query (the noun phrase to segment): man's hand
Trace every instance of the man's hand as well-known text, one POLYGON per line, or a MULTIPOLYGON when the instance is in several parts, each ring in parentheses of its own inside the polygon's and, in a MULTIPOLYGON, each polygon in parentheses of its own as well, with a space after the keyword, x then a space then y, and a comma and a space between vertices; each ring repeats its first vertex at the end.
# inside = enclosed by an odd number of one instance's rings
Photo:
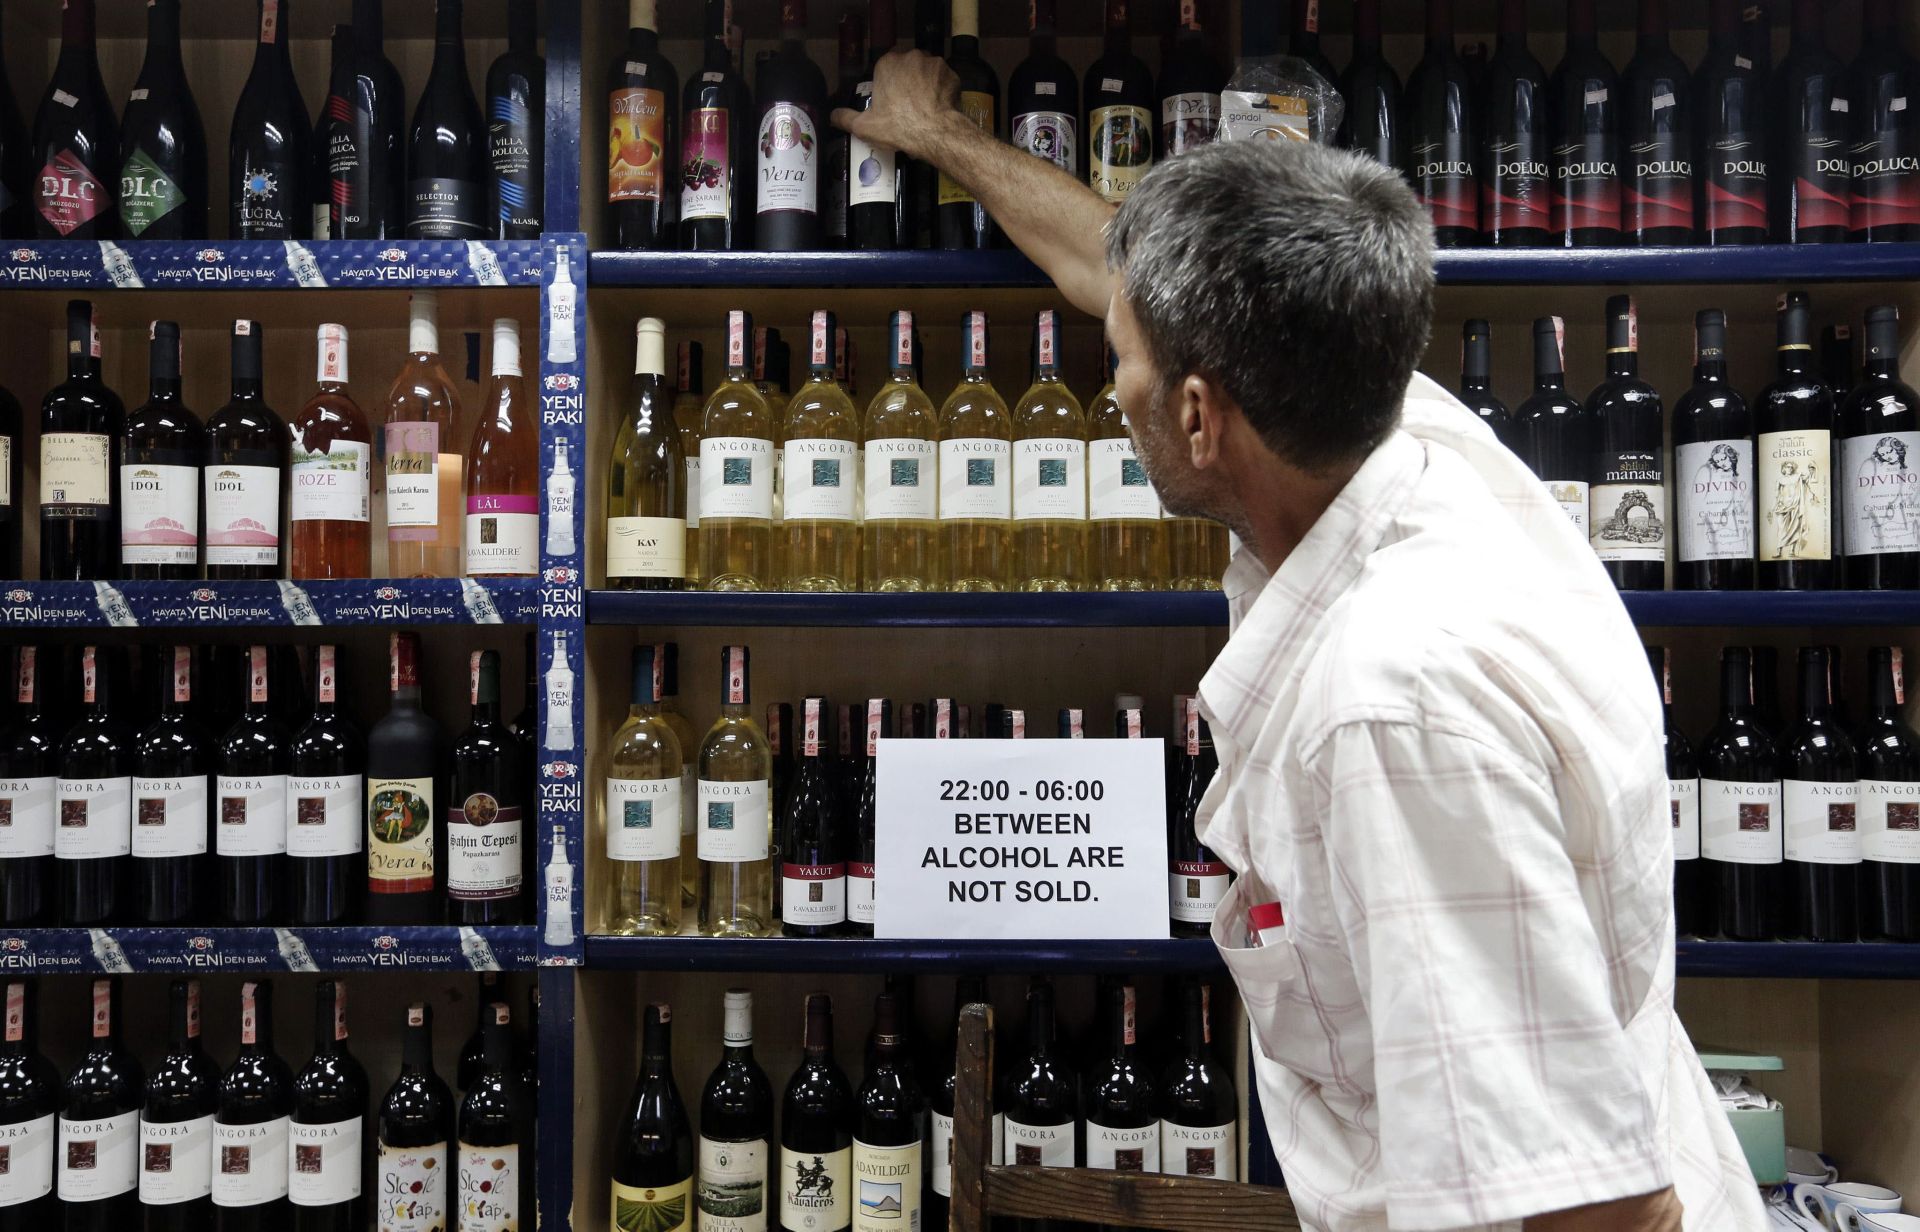
POLYGON ((917 158, 928 157, 928 137, 954 121, 967 122, 958 109, 959 79, 944 61, 916 49, 884 55, 875 65, 871 106, 863 112, 841 107, 832 113, 832 123, 873 145, 902 152, 917 158))

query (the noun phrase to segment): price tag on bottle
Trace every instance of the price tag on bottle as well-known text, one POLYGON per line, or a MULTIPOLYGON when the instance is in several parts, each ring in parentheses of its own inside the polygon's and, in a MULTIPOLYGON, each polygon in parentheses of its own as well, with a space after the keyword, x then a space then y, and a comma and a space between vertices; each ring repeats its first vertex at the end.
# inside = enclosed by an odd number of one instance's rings
POLYGON ((893 740, 878 741, 876 816, 875 929, 881 939, 1164 939, 1169 933, 1163 742, 1159 740, 893 740))

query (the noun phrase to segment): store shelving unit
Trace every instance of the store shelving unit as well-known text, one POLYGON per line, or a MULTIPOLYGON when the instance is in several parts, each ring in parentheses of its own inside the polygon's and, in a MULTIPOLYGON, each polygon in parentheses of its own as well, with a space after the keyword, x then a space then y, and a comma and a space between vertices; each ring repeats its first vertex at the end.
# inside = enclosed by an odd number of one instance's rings
POLYGON ((1069 971, 1168 972, 1214 970, 1222 966, 1216 949, 1208 938, 1148 941, 987 941, 955 939, 937 941, 833 940, 725 940, 696 937, 665 939, 591 936, 585 945, 589 969, 739 972, 781 971, 834 973, 994 971, 1069 971))

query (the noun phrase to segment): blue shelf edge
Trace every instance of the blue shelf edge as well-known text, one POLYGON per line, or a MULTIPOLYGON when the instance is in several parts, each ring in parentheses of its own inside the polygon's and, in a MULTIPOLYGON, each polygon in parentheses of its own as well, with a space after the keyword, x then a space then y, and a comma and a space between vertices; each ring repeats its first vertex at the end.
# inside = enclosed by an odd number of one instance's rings
POLYGON ((56 973, 180 972, 218 970, 289 972, 346 972, 396 969, 441 971, 534 970, 539 961, 539 931, 535 925, 472 927, 449 926, 348 926, 303 928, 229 927, 110 928, 57 928, 0 930, 0 970, 56 973))
POLYGON ((384 579, 341 581, 218 582, 208 581, 152 582, 0 582, 0 628, 129 627, 322 627, 431 624, 534 624, 541 607, 540 581, 536 579, 384 579))
POLYGON ((258 290, 540 286, 543 272, 543 247, 540 241, 393 240, 385 241, 135 241, 28 240, 0 249, 0 289, 69 291, 108 289, 248 291, 258 290))
POLYGON ((837 627, 1215 627, 1227 624, 1227 607, 1219 592, 1181 592, 1036 594, 880 593, 809 594, 782 592, 650 592, 594 590, 587 595, 588 624, 837 627))
POLYGON ((1016 250, 953 251, 935 250, 892 251, 746 252, 593 252, 589 258, 589 285, 608 287, 688 287, 695 288, 784 286, 797 288, 909 286, 931 288, 989 287, 1047 289, 1054 284, 1037 266, 1016 250))
POLYGON ((1881 942, 1837 943, 1795 942, 1740 942, 1682 939, 1677 946, 1677 974, 1683 977, 1722 978, 1852 979, 1920 979, 1920 944, 1881 942))
POLYGON ((1622 593, 1621 598, 1635 622, 1640 627, 1771 627, 1818 626, 1858 627, 1920 625, 1920 591, 1727 592, 1650 591, 1622 593))
POLYGON ((654 938, 590 936, 585 940, 587 970, 662 971, 879 973, 892 970, 939 971, 1179 971, 1216 968, 1221 965, 1217 950, 1208 939, 1074 940, 968 940, 901 941, 857 939, 722 939, 699 937, 654 938))

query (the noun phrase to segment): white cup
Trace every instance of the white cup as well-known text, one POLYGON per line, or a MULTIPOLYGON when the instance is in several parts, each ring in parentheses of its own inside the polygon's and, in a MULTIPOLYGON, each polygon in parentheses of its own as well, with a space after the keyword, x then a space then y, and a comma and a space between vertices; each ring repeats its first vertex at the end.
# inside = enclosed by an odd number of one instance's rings
POLYGON ((1857 1226, 1861 1232, 1920 1232, 1920 1216, 1894 1212, 1860 1213, 1857 1226))
POLYGON ((1839 1232, 1857 1232, 1862 1214, 1899 1212, 1902 1196, 1896 1191, 1883 1187, 1857 1182, 1837 1182, 1824 1185, 1797 1184, 1792 1187, 1793 1201, 1803 1213, 1819 1219, 1827 1227, 1839 1232))
POLYGON ((1803 1184, 1823 1185, 1839 1180, 1839 1172, 1816 1152, 1804 1148, 1788 1147, 1785 1153, 1786 1174, 1790 1184, 1803 1184))

